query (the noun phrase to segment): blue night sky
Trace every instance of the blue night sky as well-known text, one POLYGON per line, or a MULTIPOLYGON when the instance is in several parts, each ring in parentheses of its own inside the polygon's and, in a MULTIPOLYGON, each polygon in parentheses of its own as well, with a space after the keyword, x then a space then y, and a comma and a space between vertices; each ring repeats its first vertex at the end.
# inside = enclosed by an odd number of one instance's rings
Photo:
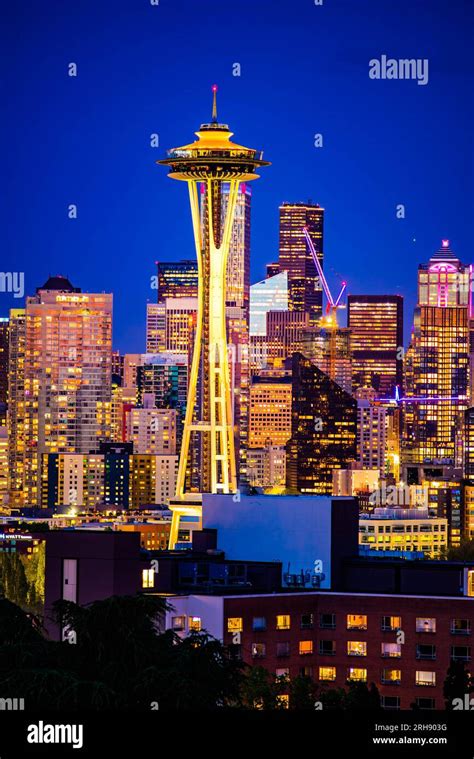
MULTIPOLYGON (((264 265, 278 256, 278 205, 283 201, 313 200, 325 207, 325 269, 332 283, 344 277, 351 293, 400 293, 405 295, 405 326, 408 334, 416 292, 416 270, 447 237, 465 264, 473 260, 473 46, 474 2, 467 0, 326 0, 321 8, 311 0, 243 0, 228 4, 214 0, 162 0, 155 7, 147 0, 21 0, 4 9, 2 98, 4 110, 1 126, 3 177, 1 271, 25 271, 25 293, 30 294, 52 274, 63 273, 84 290, 114 292, 114 346, 126 352, 144 351, 146 302, 157 297, 150 285, 155 259, 169 260, 195 256, 186 186, 167 179, 165 168, 153 164, 170 147, 189 143, 200 123, 210 118, 212 83, 219 84, 219 118, 234 129, 236 142, 261 149, 272 164, 253 185, 252 282, 264 277, 264 265), (368 62, 384 54, 394 58, 429 58, 429 83, 368 79, 368 62), (68 204, 78 205, 78 219, 68 219, 68 204), (396 204, 406 205, 406 219, 396 219, 396 204), (324 148, 314 148, 314 133, 323 133, 324 148), (150 147, 150 134, 159 133, 160 149, 150 147), (78 65, 77 78, 66 75, 70 61, 78 65), (241 63, 241 77, 232 76, 233 63, 241 63)), ((22 302, 0 292, 0 317, 22 302)))

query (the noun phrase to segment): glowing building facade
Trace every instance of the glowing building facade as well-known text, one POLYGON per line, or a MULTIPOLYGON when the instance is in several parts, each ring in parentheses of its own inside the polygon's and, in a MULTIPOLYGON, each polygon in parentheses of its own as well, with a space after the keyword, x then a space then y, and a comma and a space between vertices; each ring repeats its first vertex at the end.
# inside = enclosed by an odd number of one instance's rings
POLYGON ((270 311, 285 311, 289 310, 288 288, 288 271, 282 271, 250 286, 250 336, 266 336, 267 332, 267 313, 270 311))
POLYGON ((422 463, 426 462, 452 464, 458 463, 463 417, 469 403, 469 353, 470 267, 462 265, 449 246, 449 241, 443 240, 441 249, 432 256, 428 264, 419 266, 418 279, 418 304, 415 310, 412 345, 413 359, 413 385, 409 395, 413 392, 411 448, 409 455, 412 462, 422 463))
POLYGON ((196 261, 190 260, 180 260, 175 262, 156 262, 157 268, 157 275, 158 303, 162 302, 167 298, 182 298, 197 297, 198 293, 198 270, 196 261))
POLYGON ((393 396, 396 385, 402 386, 403 376, 403 297, 395 295, 348 295, 348 327, 351 333, 353 388, 372 387, 377 390, 380 396, 393 396))
POLYGON ((6 426, 6 416, 8 396, 8 376, 9 354, 9 319, 1 317, 0 320, 0 427, 6 426))
POLYGON ((107 294, 83 294, 63 277, 52 277, 42 288, 38 288, 36 296, 27 298, 24 376, 25 422, 25 502, 30 506, 40 501, 41 456, 46 453, 89 453, 98 449, 100 441, 107 438, 110 421, 101 412, 111 401, 112 307, 112 296, 107 294))
POLYGON ((302 352, 308 358, 326 374, 336 382, 348 393, 352 393, 352 360, 350 330, 346 328, 328 325, 328 317, 322 317, 319 327, 312 327, 304 331, 302 352))
POLYGON ((24 309, 15 309, 10 311, 9 330, 9 359, 8 392, 9 405, 7 421, 8 439, 8 465, 9 497, 11 505, 24 505, 24 467, 25 445, 25 411, 24 374, 26 339, 26 313, 24 309))
POLYGON ((319 369, 311 361, 300 354, 294 354, 292 361, 293 394, 292 413, 292 435, 287 444, 286 479, 287 487, 294 491, 304 494, 331 494, 333 485, 333 470, 346 469, 357 457, 356 435, 357 419, 357 401, 319 369))
POLYGON ((286 359, 291 357, 294 353, 303 351, 304 347, 304 336, 309 324, 310 313, 303 311, 269 311, 267 314, 267 325, 266 348, 268 365, 275 368, 283 366, 286 359))
POLYGON ((309 314, 309 324, 316 324, 322 315, 322 287, 312 255, 308 248, 304 234, 303 229, 307 229, 310 235, 322 267, 324 262, 323 244, 324 209, 316 204, 315 203, 283 203, 280 207, 279 250, 279 270, 288 272, 289 304, 289 309, 293 311, 302 311, 309 314))
POLYGON ((278 446, 284 446, 291 436, 292 422, 292 384, 290 376, 282 377, 263 376, 253 376, 250 389, 249 434, 249 448, 262 448, 269 445, 278 446))

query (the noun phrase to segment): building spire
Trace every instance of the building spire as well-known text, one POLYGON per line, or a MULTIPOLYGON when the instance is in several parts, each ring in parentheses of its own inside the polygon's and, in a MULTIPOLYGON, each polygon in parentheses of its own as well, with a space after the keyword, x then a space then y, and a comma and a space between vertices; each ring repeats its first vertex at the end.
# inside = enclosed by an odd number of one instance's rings
POLYGON ((212 118, 212 122, 217 124, 217 85, 214 84, 212 87, 213 95, 213 101, 212 118))

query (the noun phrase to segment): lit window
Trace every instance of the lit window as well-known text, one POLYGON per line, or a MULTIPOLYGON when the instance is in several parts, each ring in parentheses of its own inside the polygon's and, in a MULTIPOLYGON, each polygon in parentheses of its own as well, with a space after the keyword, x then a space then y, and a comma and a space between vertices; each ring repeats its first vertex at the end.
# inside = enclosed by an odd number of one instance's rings
POLYGON ((430 686, 432 687, 436 686, 436 673, 431 671, 416 671, 416 685, 426 686, 430 686))
POLYGON ((242 632, 243 628, 243 622, 242 618, 228 618, 227 621, 227 628, 228 632, 242 632))
POLYGON ((202 627, 201 618, 196 616, 192 616, 189 620, 189 628, 191 631, 195 631, 197 632, 201 631, 202 627))
POLYGON ((186 620, 184 616, 179 616, 175 617, 172 617, 172 629, 177 632, 185 630, 185 626, 186 620))
POLYGON ((289 695, 287 694, 280 694, 282 695, 277 695, 276 699, 280 709, 281 708, 288 709, 289 707, 289 695))
POLYGON ((382 630, 387 631, 393 631, 401 629, 402 621, 400 616, 382 616, 382 630))
POLYGON ((308 655, 313 653, 313 641, 300 641, 299 644, 299 654, 302 655, 308 655))
POLYGON ((436 618, 420 618, 416 617, 416 632, 436 633, 436 618))
POLYGON ((353 656, 367 656, 367 646, 366 642, 358 641, 347 641, 347 651, 348 655, 353 656))
POLYGON ((319 667, 319 681, 334 681, 336 678, 336 667, 319 667))
POLYGON ((253 643, 252 646, 252 657, 255 658, 261 658, 265 657, 266 653, 266 647, 264 643, 253 643))
POLYGON ((401 644, 393 643, 381 643, 381 657, 397 658, 401 658, 401 644))
POLYGON ((401 671, 396 669, 383 669, 381 680, 383 684, 400 684, 401 680, 401 671))
POLYGON ((360 668, 348 668, 348 674, 347 679, 351 682, 367 682, 367 670, 360 668))
POLYGON ((367 630, 367 615, 347 615, 347 629, 352 629, 367 630))
POLYGON ((142 569, 142 588, 154 588, 154 569, 142 569))
POLYGON ((471 631, 470 620, 466 619, 456 619, 451 619, 451 633, 457 635, 469 635, 471 631))
POLYGON ((290 672, 289 668, 277 668, 275 672, 276 678, 284 679, 285 680, 289 679, 289 676, 290 672))
POLYGON ((290 629, 290 615, 277 615, 276 620, 276 629, 281 630, 285 630, 290 629))

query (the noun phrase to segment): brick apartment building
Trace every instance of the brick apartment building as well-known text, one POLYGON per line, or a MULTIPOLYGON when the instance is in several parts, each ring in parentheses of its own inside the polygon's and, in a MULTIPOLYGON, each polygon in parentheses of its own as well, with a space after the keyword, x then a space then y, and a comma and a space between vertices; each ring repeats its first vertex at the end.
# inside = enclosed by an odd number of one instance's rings
POLYGON ((422 709, 444 709, 443 686, 451 659, 464 661, 469 669, 474 623, 474 599, 468 596, 446 597, 320 592, 302 592, 261 595, 209 598, 190 596, 170 599, 175 610, 168 614, 167 625, 183 635, 190 629, 206 629, 225 643, 238 646, 243 659, 248 665, 262 665, 277 676, 306 674, 328 688, 345 687, 350 680, 374 683, 379 690, 384 709, 410 709, 413 703, 422 709))

